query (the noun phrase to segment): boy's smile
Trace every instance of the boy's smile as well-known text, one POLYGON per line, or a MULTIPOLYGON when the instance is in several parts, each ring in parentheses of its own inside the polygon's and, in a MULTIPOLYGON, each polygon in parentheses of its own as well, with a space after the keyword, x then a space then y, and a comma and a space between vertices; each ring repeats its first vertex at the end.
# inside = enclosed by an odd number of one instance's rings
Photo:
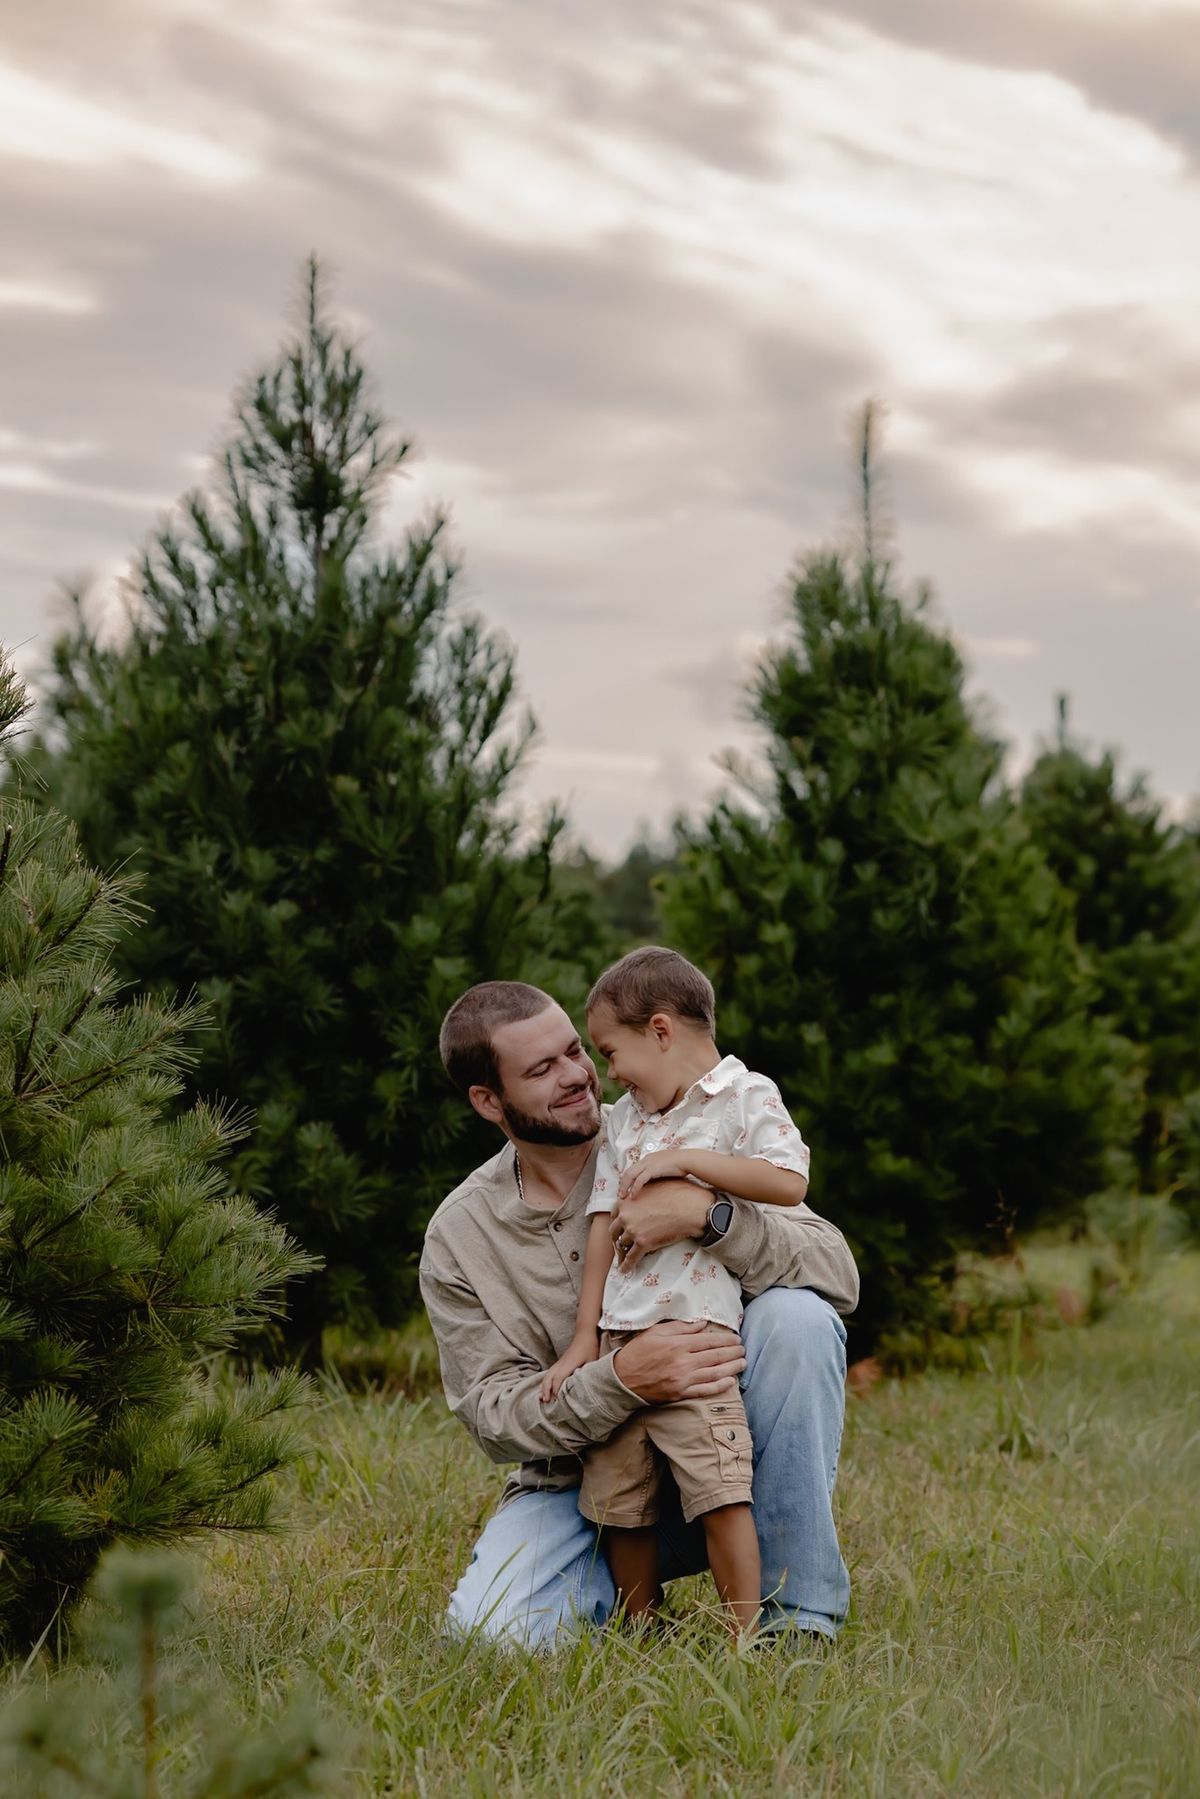
POLYGON ((587 1015, 588 1032, 599 1055, 607 1061, 608 1075, 630 1091, 645 1111, 658 1112, 671 1105, 678 1095, 678 1079, 671 1054, 672 1036, 669 1030, 664 1034, 655 1029, 655 1019, 643 1029, 620 1023, 607 1005, 600 1005, 587 1015))

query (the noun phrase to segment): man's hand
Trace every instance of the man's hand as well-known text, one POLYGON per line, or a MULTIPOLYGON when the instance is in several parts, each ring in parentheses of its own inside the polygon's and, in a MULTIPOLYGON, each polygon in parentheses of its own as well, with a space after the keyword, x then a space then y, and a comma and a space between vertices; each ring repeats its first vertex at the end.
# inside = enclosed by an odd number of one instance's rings
POLYGON ((650 1406, 690 1399, 712 1397, 733 1389, 746 1363, 744 1348, 737 1334, 702 1320, 667 1321, 638 1332, 615 1353, 613 1366, 622 1384, 650 1406))
POLYGON ((668 1150, 655 1151, 627 1167, 620 1180, 619 1198, 626 1201, 637 1195, 648 1182, 670 1179, 683 1180, 691 1173, 686 1150, 668 1150))
MULTIPOLYGON (((711 1191, 690 1181, 658 1179, 631 1200, 621 1199, 612 1216, 611 1229, 618 1265, 622 1272, 632 1269, 643 1256, 668 1244, 691 1238, 699 1239, 704 1233, 712 1197, 711 1191)), ((647 1157, 646 1164, 655 1158, 647 1157)))

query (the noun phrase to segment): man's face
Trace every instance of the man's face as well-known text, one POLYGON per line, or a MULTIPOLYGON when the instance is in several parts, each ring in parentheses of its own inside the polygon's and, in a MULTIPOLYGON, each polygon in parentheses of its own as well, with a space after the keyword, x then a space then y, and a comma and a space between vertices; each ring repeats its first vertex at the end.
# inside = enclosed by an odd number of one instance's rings
POLYGON ((490 1096, 510 1133, 518 1142, 565 1147, 592 1140, 600 1129, 600 1090, 595 1068, 568 1016, 555 1004, 532 1018, 498 1028, 491 1039, 501 1083, 500 1092, 490 1096))

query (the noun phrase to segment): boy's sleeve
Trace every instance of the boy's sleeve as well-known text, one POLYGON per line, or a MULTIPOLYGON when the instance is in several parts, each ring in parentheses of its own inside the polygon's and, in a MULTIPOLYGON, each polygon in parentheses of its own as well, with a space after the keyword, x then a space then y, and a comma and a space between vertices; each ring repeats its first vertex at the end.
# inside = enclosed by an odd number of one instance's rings
POLYGON ((733 1141, 733 1153, 767 1161, 773 1165, 797 1173, 807 1180, 810 1168, 810 1151, 789 1114, 774 1083, 764 1075, 751 1073, 734 1103, 740 1111, 734 1123, 741 1123, 733 1141))
POLYGON ((611 1214, 616 1208, 618 1197, 619 1177, 610 1140, 611 1123, 606 1123, 603 1129, 597 1156, 592 1192, 586 1208, 586 1215, 590 1216, 599 1213, 611 1214))

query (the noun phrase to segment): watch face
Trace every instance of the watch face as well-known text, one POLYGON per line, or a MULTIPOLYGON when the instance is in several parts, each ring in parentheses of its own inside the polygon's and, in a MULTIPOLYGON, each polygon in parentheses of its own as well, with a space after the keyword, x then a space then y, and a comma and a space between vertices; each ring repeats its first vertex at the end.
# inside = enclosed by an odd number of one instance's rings
POLYGON ((726 1198, 716 1201, 711 1209, 711 1227, 720 1234, 727 1232, 731 1224, 734 1210, 732 1202, 726 1198))

